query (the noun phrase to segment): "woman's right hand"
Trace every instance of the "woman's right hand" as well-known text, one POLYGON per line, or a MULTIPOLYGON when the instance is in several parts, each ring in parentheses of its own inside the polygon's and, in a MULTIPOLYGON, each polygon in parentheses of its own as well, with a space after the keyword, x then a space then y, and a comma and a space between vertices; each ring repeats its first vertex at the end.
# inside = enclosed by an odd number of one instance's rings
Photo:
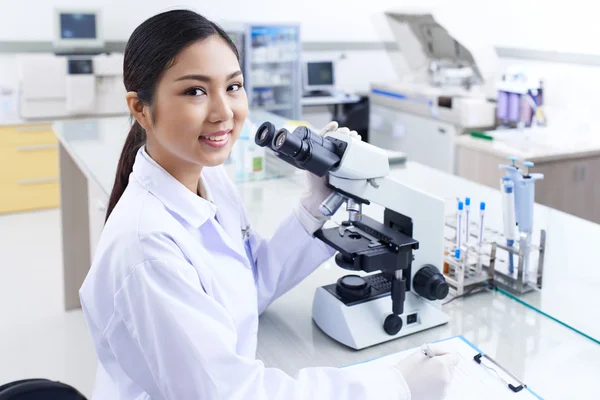
POLYGON ((404 378, 411 393, 411 400, 443 400, 451 381, 456 367, 459 361, 459 357, 455 354, 447 352, 431 343, 430 347, 436 355, 430 358, 424 354, 421 350, 417 350, 406 358, 397 363, 394 367, 400 371, 404 378))

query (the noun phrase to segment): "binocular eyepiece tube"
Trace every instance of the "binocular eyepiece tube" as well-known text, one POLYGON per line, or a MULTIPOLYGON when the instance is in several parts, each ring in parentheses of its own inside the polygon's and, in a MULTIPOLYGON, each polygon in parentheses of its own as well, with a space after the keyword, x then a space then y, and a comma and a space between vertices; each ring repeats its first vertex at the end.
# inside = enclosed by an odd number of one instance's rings
POLYGON ((273 124, 269 122, 264 122, 257 130, 255 137, 255 142, 258 146, 270 148, 282 160, 298 168, 307 170, 320 177, 325 176, 332 169, 338 166, 347 145, 345 142, 330 138, 325 138, 318 134, 313 132, 307 127, 301 126, 290 132, 284 128, 277 130, 273 124))

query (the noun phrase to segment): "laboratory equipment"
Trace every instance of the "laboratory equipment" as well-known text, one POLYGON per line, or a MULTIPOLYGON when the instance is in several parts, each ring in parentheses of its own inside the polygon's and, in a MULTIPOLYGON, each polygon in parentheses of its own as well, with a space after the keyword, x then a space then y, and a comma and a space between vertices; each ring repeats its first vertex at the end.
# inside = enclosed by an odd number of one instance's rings
POLYGON ((23 119, 38 119, 61 118, 73 116, 97 116, 128 115, 129 111, 124 100, 126 93, 122 77, 123 54, 115 53, 114 54, 61 56, 53 54, 23 54, 18 56, 19 88, 19 116, 23 119))
POLYGON ((103 34, 103 27, 101 19, 102 14, 100 9, 55 9, 55 38, 53 44, 57 52, 71 54, 88 54, 92 53, 97 54, 102 51, 105 45, 103 34))
POLYGON ((464 203, 460 201, 458 202, 457 219, 457 225, 456 244, 456 248, 460 250, 462 247, 463 225, 463 215, 464 203))
POLYGON ((545 231, 541 232, 539 246, 533 245, 533 219, 535 191, 535 182, 543 179, 545 175, 538 173, 530 173, 529 169, 535 165, 531 162, 525 160, 521 169, 517 164, 517 158, 510 157, 511 165, 500 164, 498 168, 506 170, 506 174, 502 179, 503 207, 503 216, 506 245, 498 242, 498 247, 507 251, 509 259, 508 274, 497 270, 496 282, 503 285, 509 290, 523 293, 535 288, 541 288, 541 283, 543 268, 543 255, 545 243, 545 231), (531 272, 530 261, 532 251, 537 249, 539 253, 537 270, 531 272), (518 256, 518 266, 515 272, 513 257, 518 256), (531 282, 529 277, 530 272, 537 274, 531 282))
POLYGON ((435 355, 435 354, 429 345, 430 344, 424 344, 421 346, 421 350, 424 354, 426 356, 429 358, 433 358, 435 355))
MULTIPOLYGON (((506 239, 506 246, 511 247, 513 246, 516 238, 516 225, 514 193, 514 184, 512 180, 506 176, 501 179, 501 190, 503 213, 504 235, 506 239)), ((514 270, 514 262, 513 255, 509 253, 509 273, 512 274, 514 270)))
POLYGON ((335 66, 333 61, 306 61, 303 66, 303 82, 304 96, 309 96, 322 95, 331 96, 331 93, 335 91, 335 75, 334 70, 335 66))
POLYGON ((455 173, 455 138, 472 130, 492 129, 495 125, 495 103, 487 99, 496 97, 492 86, 496 81, 495 71, 498 63, 495 49, 476 32, 472 32, 462 26, 452 25, 453 20, 444 13, 391 11, 384 13, 404 57, 408 71, 405 66, 398 65, 398 75, 402 80, 391 82, 371 82, 369 142, 382 148, 406 153, 408 159, 451 173, 455 173))
POLYGON ((300 28, 298 24, 268 24, 238 23, 230 21, 220 21, 220 25, 234 39, 238 49, 243 45, 242 58, 242 69, 244 73, 244 84, 248 97, 250 107, 257 110, 269 111, 285 118, 297 120, 301 119, 302 111, 301 101, 302 93, 300 28))
POLYGON ((465 199, 465 239, 468 245, 470 234, 469 226, 470 222, 470 202, 471 198, 467 197, 465 199))
MULTIPOLYGON (((451 297, 461 296, 492 285, 495 273, 496 247, 494 243, 484 239, 484 228, 485 202, 481 202, 479 207, 480 213, 479 221, 472 221, 464 216, 466 211, 461 200, 455 215, 451 214, 446 217, 445 230, 445 245, 443 274, 449 286, 449 293, 451 297), (469 240, 476 235, 476 240, 469 240)), ((469 211, 471 199, 467 197, 469 204, 469 211)))
POLYGON ((518 67, 513 67, 508 69, 497 84, 497 117, 500 127, 506 128, 540 126, 545 126, 547 121, 543 109, 543 103, 544 86, 542 78, 531 72, 526 72, 518 67))
POLYGON ((413 188, 389 177, 389 163, 386 151, 339 132, 328 133, 324 138, 305 127, 298 127, 292 132, 285 129, 277 129, 268 121, 258 128, 255 139, 259 146, 268 147, 287 163, 320 176, 327 176, 333 192, 322 204, 320 210, 325 215, 331 216, 346 202, 347 217, 339 226, 318 230, 314 236, 338 251, 334 259, 339 267, 357 272, 342 277, 335 283, 317 288, 313 300, 313 320, 327 335, 349 347, 360 349, 447 323, 449 318, 441 309, 440 300, 445 298, 449 289, 441 272, 444 246, 444 200, 413 188), (384 207, 383 221, 379 222, 363 214, 362 207, 371 203, 384 207), (359 270, 368 275, 358 275, 359 270))

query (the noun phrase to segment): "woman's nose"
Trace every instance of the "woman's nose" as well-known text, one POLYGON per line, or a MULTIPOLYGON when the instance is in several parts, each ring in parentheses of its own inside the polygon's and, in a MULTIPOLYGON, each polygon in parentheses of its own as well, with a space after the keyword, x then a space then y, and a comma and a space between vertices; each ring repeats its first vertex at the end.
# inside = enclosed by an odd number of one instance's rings
POLYGON ((210 122, 217 122, 227 120, 233 118, 233 111, 231 105, 228 100, 225 96, 219 95, 221 96, 213 96, 212 98, 211 105, 210 122))

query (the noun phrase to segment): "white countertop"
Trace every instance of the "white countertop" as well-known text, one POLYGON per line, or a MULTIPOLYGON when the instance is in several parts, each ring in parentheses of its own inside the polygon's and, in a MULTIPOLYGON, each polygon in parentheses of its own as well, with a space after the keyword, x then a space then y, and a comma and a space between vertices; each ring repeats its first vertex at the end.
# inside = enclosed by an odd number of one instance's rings
MULTIPOLYGON (((279 368, 292 375, 301 368, 317 366, 340 367, 375 358, 420 345, 425 342, 439 340, 457 335, 463 335, 525 382, 538 394, 547 399, 595 398, 600 396, 600 389, 594 381, 600 372, 598 361, 600 355, 600 346, 537 312, 499 293, 487 292, 456 300, 442 308, 450 317, 450 322, 446 325, 358 351, 347 348, 325 335, 312 321, 312 301, 315 289, 320 286, 336 282, 338 278, 349 273, 330 260, 323 265, 291 291, 274 302, 260 318, 257 355, 267 366, 279 368)), ((303 188, 303 180, 300 176, 292 179, 242 183, 238 187, 249 211, 249 217, 255 228, 265 236, 273 235, 279 221, 287 214, 303 188)), ((407 168, 394 171, 394 175, 414 183, 421 181, 424 175, 432 180, 420 186, 426 188, 448 186, 436 177, 426 168, 414 163, 408 163, 407 168)), ((375 206, 363 209, 372 216, 378 213, 375 206)), ((343 210, 333 218, 339 221, 345 216, 343 210)))
MULTIPOLYGON (((360 351, 350 350, 328 338, 311 321, 312 296, 316 287, 333 282, 346 273, 330 260, 294 289, 274 303, 261 317, 258 355, 268 365, 293 373, 302 367, 320 365, 342 366, 384 355, 425 342, 462 334, 521 378, 543 397, 553 395, 557 398, 593 398, 592 393, 600 394, 594 379, 599 373, 600 345, 499 293, 484 293, 452 302, 444 308, 451 316, 451 322, 447 325, 360 351)), ((535 210, 535 228, 548 230, 543 292, 524 296, 524 300, 564 323, 568 324, 600 340, 600 315, 596 290, 600 285, 600 269, 596 268, 594 248, 600 236, 600 225, 595 224, 537 204, 535 210)), ((61 145, 70 153, 86 176, 97 181, 101 187, 110 188, 124 136, 130 126, 127 117, 95 120, 57 123, 54 127, 61 145)), ((493 227, 502 227, 499 191, 408 161, 404 167, 394 167, 391 176, 417 188, 446 199, 449 211, 453 210, 457 196, 471 198, 474 205, 484 200, 487 204, 487 225, 493 227)), ((287 214, 303 189, 303 174, 295 174, 291 177, 257 182, 239 182, 238 186, 249 212, 250 219, 258 231, 267 237, 273 233, 279 220, 287 214)), ((381 206, 371 205, 363 208, 364 213, 376 218, 382 214, 381 206)), ((333 219, 338 222, 346 216, 341 210, 333 219)))
MULTIPOLYGON (((544 268, 544 286, 542 292, 525 295, 523 299, 534 306, 589 335, 600 339, 600 318, 590 318, 586 307, 590 304, 600 304, 596 295, 596 288, 600 287, 600 269, 594 268, 595 246, 600 234, 600 225, 567 214, 541 205, 536 205, 534 217, 535 232, 545 228, 547 232, 546 255, 544 268)), ((87 176, 91 177, 108 196, 112 187, 115 172, 124 139, 130 125, 129 118, 104 118, 91 120, 58 122, 54 124, 54 129, 61 144, 69 153, 87 176)), ((454 211, 457 197, 471 197, 474 205, 484 200, 487 204, 486 225, 496 229, 502 229, 501 209, 499 191, 413 162, 407 162, 405 167, 392 167, 392 176, 421 190, 446 199, 448 212, 454 211)), ((270 113, 257 112, 250 115, 257 121, 270 120, 278 126, 283 125, 285 120, 270 113)), ((381 207, 375 205, 365 207, 365 211, 372 207, 377 216, 381 215, 381 207)), ((248 146, 250 141, 239 140, 236 146, 248 146)), ((267 178, 275 177, 276 173, 272 172, 267 178)), ((596 315, 600 317, 600 310, 596 315)))
MULTIPOLYGON (((600 340, 600 301, 597 295, 597 289, 600 285, 600 269, 596 267, 595 252, 600 236, 600 225, 536 203, 534 210, 534 243, 541 228, 547 231, 543 283, 543 289, 540 293, 534 292, 523 296, 522 300, 564 322, 600 340)), ((486 201, 486 226, 501 230, 503 226, 501 200, 499 191, 419 164, 408 162, 406 168, 392 171, 394 177, 419 189, 447 199, 447 211, 454 211, 456 204, 456 197, 470 197, 474 205, 482 201, 486 201)))
POLYGON ((51 122, 43 121, 39 121, 31 122, 33 121, 28 121, 18 118, 9 118, 7 119, 0 119, 0 127, 3 126, 10 126, 28 124, 28 123, 35 124, 45 123, 49 123, 51 122))
POLYGON ((465 135, 456 138, 456 146, 472 149, 504 158, 512 156, 537 163, 552 161, 596 156, 600 155, 600 133, 588 132, 579 133, 566 129, 537 128, 535 129, 517 129, 490 131, 485 133, 494 136, 494 140, 488 140, 465 135))

